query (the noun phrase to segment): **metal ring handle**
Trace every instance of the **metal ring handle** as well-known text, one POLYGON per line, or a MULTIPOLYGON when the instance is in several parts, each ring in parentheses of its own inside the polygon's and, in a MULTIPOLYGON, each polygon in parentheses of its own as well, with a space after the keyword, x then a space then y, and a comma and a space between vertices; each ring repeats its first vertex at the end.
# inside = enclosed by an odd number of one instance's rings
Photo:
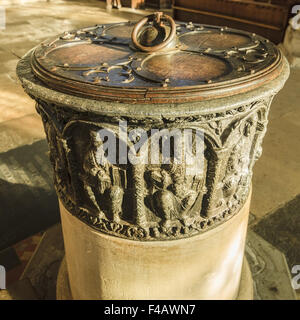
POLYGON ((152 52, 163 49, 165 47, 173 40, 176 34, 176 25, 173 19, 169 16, 161 12, 157 12, 155 13, 145 17, 138 22, 135 26, 132 32, 131 38, 134 45, 134 46, 142 51, 148 52, 152 52), (144 25, 149 21, 154 21, 156 25, 162 27, 163 25, 162 19, 164 19, 170 23, 171 29, 171 30, 166 40, 165 40, 159 44, 154 46, 145 46, 139 43, 137 39, 139 32, 144 25))

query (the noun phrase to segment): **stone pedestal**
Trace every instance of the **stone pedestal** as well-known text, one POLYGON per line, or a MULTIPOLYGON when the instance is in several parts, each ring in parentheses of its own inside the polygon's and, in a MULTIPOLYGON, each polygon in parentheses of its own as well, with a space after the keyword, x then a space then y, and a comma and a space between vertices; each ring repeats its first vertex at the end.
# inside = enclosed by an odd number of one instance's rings
POLYGON ((273 44, 257 35, 224 28, 185 24, 176 25, 172 18, 157 12, 143 19, 134 26, 131 22, 106 26, 97 26, 64 34, 43 44, 27 54, 18 64, 18 75, 26 92, 37 101, 36 108, 42 119, 50 149, 50 158, 54 171, 54 183, 59 198, 66 255, 66 270, 62 266, 59 278, 58 297, 68 296, 66 286, 69 278, 70 294, 74 299, 223 299, 252 298, 251 281, 246 262, 242 271, 251 189, 252 168, 262 152, 261 144, 267 128, 269 110, 273 97, 283 86, 289 74, 289 68, 286 60, 273 44), (209 48, 201 46, 209 34, 209 48))

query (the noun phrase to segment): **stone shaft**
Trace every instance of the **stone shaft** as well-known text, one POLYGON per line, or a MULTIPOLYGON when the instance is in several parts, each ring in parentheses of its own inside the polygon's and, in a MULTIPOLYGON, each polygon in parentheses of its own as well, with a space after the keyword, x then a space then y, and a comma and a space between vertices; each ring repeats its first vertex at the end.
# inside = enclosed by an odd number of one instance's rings
POLYGON ((170 241, 141 242, 113 237, 92 230, 85 224, 74 217, 60 204, 66 254, 66 259, 71 291, 73 299, 113 300, 124 299, 172 299, 176 300, 197 299, 236 299, 239 291, 250 202, 250 196, 240 211, 229 221, 205 233, 190 238, 170 241))

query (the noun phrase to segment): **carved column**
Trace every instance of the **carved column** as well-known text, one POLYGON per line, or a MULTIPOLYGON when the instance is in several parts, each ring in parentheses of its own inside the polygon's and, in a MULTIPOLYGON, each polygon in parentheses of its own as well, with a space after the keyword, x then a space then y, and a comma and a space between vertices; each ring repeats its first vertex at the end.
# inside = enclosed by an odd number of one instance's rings
MULTIPOLYGON (((17 71, 25 91, 35 100, 45 128, 54 172, 54 183, 59 199, 66 254, 59 278, 60 283, 69 283, 70 288, 58 286, 58 297, 80 299, 224 299, 251 298, 251 280, 247 285, 242 279, 250 279, 247 264, 243 257, 251 193, 252 167, 261 154, 261 146, 266 130, 268 112, 273 97, 281 89, 289 74, 289 67, 284 57, 274 46, 259 36, 222 28, 173 23, 171 18, 156 13, 139 23, 130 37, 133 27, 132 23, 93 27, 64 34, 55 40, 47 42, 25 56, 19 63, 17 71), (183 136, 184 132, 192 132, 194 142, 196 133, 202 133, 204 137, 200 172, 184 161, 176 162, 174 154, 184 154, 183 143, 175 145, 176 135, 183 136), (128 154, 124 155, 132 146, 138 146, 137 155, 149 159, 156 154, 158 162, 131 162, 128 154), (207 35, 212 36, 211 48, 202 48, 201 44, 207 35), (152 149, 151 141, 161 135, 157 149, 152 149), (171 146, 168 162, 163 149, 171 146), (158 37, 153 40, 153 28, 157 28, 158 37), (163 136, 166 130, 172 133, 172 138, 163 136), (142 37, 136 29, 145 27, 142 37), (140 39, 145 39, 153 45, 148 46, 140 39), (89 65, 80 59, 91 59, 89 65), (100 57, 109 61, 98 63, 100 57), (135 132, 143 132, 138 139, 135 132), (167 26, 158 22, 162 18, 167 26), (129 134, 124 132, 124 122, 129 134), (122 48, 115 52, 116 45, 122 48), (147 28, 147 21, 153 19, 147 28)), ((196 148, 193 141, 190 153, 196 148)))

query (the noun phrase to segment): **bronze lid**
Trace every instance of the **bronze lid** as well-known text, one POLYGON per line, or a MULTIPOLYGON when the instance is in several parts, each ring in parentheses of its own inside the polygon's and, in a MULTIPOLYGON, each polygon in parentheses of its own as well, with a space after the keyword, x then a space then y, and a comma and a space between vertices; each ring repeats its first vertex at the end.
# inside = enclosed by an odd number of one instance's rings
POLYGON ((282 55, 275 45, 260 36, 235 29, 189 23, 174 22, 172 18, 161 13, 155 13, 144 18, 136 24, 131 22, 96 26, 64 33, 56 38, 41 44, 32 53, 32 67, 36 76, 50 87, 60 91, 89 98, 112 101, 135 103, 170 103, 207 100, 236 94, 254 89, 277 77, 282 68, 282 55))

